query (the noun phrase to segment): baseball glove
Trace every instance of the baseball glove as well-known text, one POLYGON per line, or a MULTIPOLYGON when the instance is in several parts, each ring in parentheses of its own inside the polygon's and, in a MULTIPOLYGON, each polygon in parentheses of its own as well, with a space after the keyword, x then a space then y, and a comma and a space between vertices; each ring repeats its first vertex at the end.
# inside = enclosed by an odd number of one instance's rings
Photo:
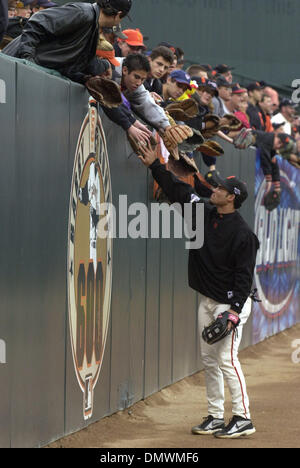
POLYGON ((243 128, 235 138, 234 137, 233 143, 236 149, 246 149, 250 147, 254 142, 254 138, 252 133, 252 129, 249 129, 243 128))
POLYGON ((192 136, 188 138, 182 143, 178 145, 179 150, 185 152, 192 152, 196 151, 198 147, 204 143, 204 139, 201 133, 197 130, 193 128, 192 127, 193 136, 192 136))
POLYGON ((282 157, 287 160, 290 160, 291 156, 291 154, 297 154, 297 144, 293 140, 289 140, 279 152, 282 157))
POLYGON ((235 115, 231 114, 226 114, 228 115, 223 116, 220 121, 220 130, 222 131, 226 130, 227 131, 237 131, 241 129, 242 123, 235 115))
POLYGON ((240 324, 240 320, 238 316, 227 311, 219 315, 216 320, 211 323, 208 327, 205 327, 202 333, 202 338, 207 344, 212 345, 222 340, 227 336, 231 334, 232 329, 228 330, 228 321, 234 324, 235 329, 240 324))
POLYGON ((168 163, 168 169, 177 177, 186 177, 198 173, 199 171, 194 159, 190 158, 183 152, 179 152, 179 160, 174 160, 173 158, 169 158, 168 163))
POLYGON ((207 139, 213 137, 220 129, 220 118, 216 115, 212 114, 208 114, 204 117, 203 122, 205 124, 205 128, 202 131, 203 136, 207 139))
POLYGON ((211 170, 213 171, 209 171, 205 176, 205 179, 207 183, 209 183, 212 187, 216 188, 220 185, 219 184, 218 178, 221 178, 220 173, 220 172, 216 170, 211 170))
POLYGON ((166 108, 166 110, 170 115, 173 119, 180 121, 186 121, 194 117, 198 114, 199 108, 195 100, 191 99, 186 99, 186 100, 169 104, 166 108))
POLYGON ((272 211, 276 209, 280 204, 281 198, 281 193, 277 191, 273 190, 270 190, 266 195, 264 198, 264 205, 268 211, 272 211))
POLYGON ((209 141, 205 141, 201 146, 197 148, 197 151, 199 151, 204 154, 208 156, 216 157, 224 155, 224 151, 220 144, 216 143, 218 142, 207 140, 209 141))
POLYGON ((102 105, 109 108, 119 107, 122 103, 122 98, 120 88, 114 81, 96 76, 92 76, 86 81, 85 85, 87 89, 93 98, 102 105))
POLYGON ((179 160, 179 156, 177 157, 176 151, 179 144, 183 143, 186 139, 193 136, 193 130, 189 127, 185 125, 177 125, 169 127, 165 130, 162 136, 163 141, 169 153, 173 155, 176 154, 175 158, 179 160))

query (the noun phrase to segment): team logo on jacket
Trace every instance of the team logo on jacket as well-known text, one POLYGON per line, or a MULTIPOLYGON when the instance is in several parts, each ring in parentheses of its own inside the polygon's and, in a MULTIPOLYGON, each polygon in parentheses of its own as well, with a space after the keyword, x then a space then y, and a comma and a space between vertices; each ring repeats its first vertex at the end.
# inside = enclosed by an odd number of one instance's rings
POLYGON ((295 296, 295 292, 297 285, 297 260, 299 253, 299 223, 300 219, 299 202, 295 185, 291 180, 284 168, 281 171, 281 186, 282 190, 280 207, 270 213, 263 205, 263 199, 266 187, 266 182, 262 181, 256 200, 256 205, 255 232, 261 244, 257 257, 257 262, 255 272, 255 280, 259 298, 262 300, 261 308, 266 316, 273 318, 282 315, 289 307, 295 296))
POLYGON ((112 268, 112 242, 110 236, 100 238, 98 234, 98 226, 102 218, 101 207, 102 203, 112 203, 110 171, 104 133, 97 111, 96 105, 90 100, 89 112, 84 120, 79 136, 74 163, 69 213, 68 252, 68 302, 69 324, 74 365, 78 382, 83 394, 83 411, 84 419, 92 418, 93 411, 93 400, 94 390, 98 380, 102 365, 109 322, 111 298, 112 268))

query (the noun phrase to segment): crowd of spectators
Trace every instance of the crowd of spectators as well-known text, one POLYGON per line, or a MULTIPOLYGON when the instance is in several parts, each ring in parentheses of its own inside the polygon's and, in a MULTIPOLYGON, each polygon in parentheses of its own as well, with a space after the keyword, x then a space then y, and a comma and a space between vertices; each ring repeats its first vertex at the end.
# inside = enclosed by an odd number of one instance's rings
POLYGON ((26 0, 1 0, 1 4, 3 5, 2 18, 6 17, 5 26, 0 31, 1 49, 12 40, 21 34, 25 25, 27 21, 32 15, 38 11, 53 7, 57 7, 59 5, 49 0, 36 0, 32 1, 26 0))
MULTIPOLYGON (((193 159, 196 151, 200 152, 207 169, 204 180, 212 185, 217 171, 217 157, 223 154, 221 146, 209 147, 205 144, 207 140, 226 141, 235 144, 235 138, 241 136, 241 131, 245 130, 252 135, 252 144, 258 148, 261 159, 261 164, 267 183, 266 192, 275 191, 280 202, 280 176, 277 158, 278 153, 288 160, 290 164, 300 169, 300 118, 292 101, 281 97, 276 90, 263 81, 257 80, 242 87, 234 78, 232 67, 225 64, 208 64, 196 63, 188 66, 185 60, 183 49, 176 44, 161 42, 150 47, 141 30, 135 27, 122 31, 120 22, 107 21, 102 15, 99 24, 95 57, 89 63, 85 70, 74 70, 74 66, 67 68, 57 67, 58 71, 72 79, 84 84, 86 75, 96 75, 113 81, 119 85, 122 97, 121 106, 109 108, 102 103, 103 112, 115 123, 123 128, 130 138, 138 144, 148 142, 154 136, 166 163, 169 159, 169 154, 177 159, 178 153, 172 151, 161 137, 168 127, 178 125, 192 128, 194 141, 188 138, 184 156, 192 163, 190 167, 195 167, 193 159), (197 111, 192 115, 177 116, 179 111, 184 113, 188 99, 197 103, 197 111), (176 107, 174 115, 174 103, 178 103, 180 111, 176 107)), ((55 19, 66 13, 66 7, 58 7, 52 0, 1 0, 2 3, 8 1, 8 22, 1 22, 1 47, 4 53, 45 65, 42 60, 34 57, 26 50, 26 54, 9 48, 25 34, 29 37, 31 24, 35 43, 34 47, 38 49, 39 43, 55 36, 55 31, 49 31, 48 37, 43 23, 43 37, 39 30, 36 19, 42 18, 40 10, 55 11, 55 19), (40 33, 42 38, 36 39, 40 33)), ((105 5, 112 6, 131 0, 99 0, 97 5, 105 11, 105 5)), ((51 22, 51 27, 55 27, 55 22, 51 22)), ((243 149, 242 144, 235 147, 243 149)), ((53 64, 49 68, 57 68, 53 64)))

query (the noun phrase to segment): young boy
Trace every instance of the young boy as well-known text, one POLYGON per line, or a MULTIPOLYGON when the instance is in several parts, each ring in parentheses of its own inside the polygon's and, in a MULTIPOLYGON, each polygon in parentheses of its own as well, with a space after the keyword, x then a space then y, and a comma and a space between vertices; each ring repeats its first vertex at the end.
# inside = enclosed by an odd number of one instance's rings
POLYGON ((123 105, 116 109, 109 109, 103 108, 108 117, 116 123, 120 125, 119 120, 121 113, 124 120, 124 125, 121 125, 133 137, 144 140, 148 140, 149 136, 149 131, 145 132, 146 127, 136 129, 136 120, 132 112, 139 116, 152 127, 159 131, 163 131, 170 126, 169 121, 165 114, 164 110, 160 106, 156 104, 151 95, 145 88, 143 84, 151 71, 149 60, 146 56, 139 54, 135 55, 131 54, 123 61, 122 68, 122 76, 120 80, 120 84, 123 97, 123 105), (134 128, 131 128, 134 122, 134 128), (127 126, 125 123, 127 118, 127 126), (131 120, 131 125, 128 124, 131 120))
POLYGON ((175 101, 179 99, 188 89, 191 90, 192 88, 190 83, 191 81, 190 75, 182 70, 174 70, 170 75, 167 80, 163 87, 163 97, 165 102, 168 103, 168 101, 175 101))
POLYGON ((153 50, 149 57, 150 68, 151 70, 147 78, 144 83, 145 88, 150 92, 155 94, 152 94, 152 97, 156 100, 160 101, 163 94, 163 85, 161 79, 168 73, 169 69, 172 64, 174 60, 174 55, 172 51, 168 48, 164 46, 159 46, 153 50), (156 94, 159 96, 154 96, 156 94))
MULTIPOLYGON (((150 139, 151 133, 147 128, 147 127, 138 121, 133 113, 133 109, 129 99, 125 95, 126 93, 129 98, 131 94, 135 94, 139 88, 141 88, 150 71, 150 65, 148 59, 144 56, 139 54, 137 55, 130 54, 123 62, 122 71, 122 75, 120 79, 120 83, 123 100, 123 104, 117 108, 111 109, 102 106, 104 113, 115 123, 123 128, 129 136, 138 140, 146 142, 150 139)), ((150 99, 150 95, 143 87, 145 98, 148 94, 150 99)), ((153 105, 157 105, 151 100, 153 105)))

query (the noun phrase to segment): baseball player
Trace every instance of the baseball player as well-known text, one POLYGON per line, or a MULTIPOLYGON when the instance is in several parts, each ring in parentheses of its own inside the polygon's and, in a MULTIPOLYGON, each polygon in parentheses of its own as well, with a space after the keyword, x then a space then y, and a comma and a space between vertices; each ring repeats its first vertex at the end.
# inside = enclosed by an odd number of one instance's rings
MULTIPOLYGON (((250 296, 257 251, 260 242, 237 211, 248 196, 246 185, 233 176, 224 180, 220 179, 218 187, 212 189, 212 195, 209 202, 203 202, 192 187, 179 180, 162 165, 149 145, 140 147, 140 159, 146 167, 150 168, 153 176, 168 198, 171 203, 180 203, 183 208, 186 203, 192 203, 195 208, 197 203, 204 203, 204 246, 197 250, 189 250, 189 286, 200 293, 199 320, 199 332, 204 334, 201 340, 201 353, 205 370, 208 406, 208 415, 202 424, 192 428, 192 434, 213 434, 220 438, 235 438, 256 432, 251 420, 247 391, 244 376, 238 358, 238 351, 242 336, 243 327, 249 317, 251 310, 250 296), (233 417, 226 427, 224 420, 224 378, 231 392, 233 417), (217 319, 214 326, 208 326, 217 319)), ((197 228, 195 210, 193 231, 197 228)))
POLYGON ((88 204, 90 208, 90 259, 93 260, 94 267, 94 271, 96 272, 98 259, 97 256, 97 228, 100 217, 101 195, 101 191, 99 175, 97 169, 96 165, 93 161, 90 166, 89 177, 84 188, 79 188, 79 198, 80 202, 87 206, 88 204))

